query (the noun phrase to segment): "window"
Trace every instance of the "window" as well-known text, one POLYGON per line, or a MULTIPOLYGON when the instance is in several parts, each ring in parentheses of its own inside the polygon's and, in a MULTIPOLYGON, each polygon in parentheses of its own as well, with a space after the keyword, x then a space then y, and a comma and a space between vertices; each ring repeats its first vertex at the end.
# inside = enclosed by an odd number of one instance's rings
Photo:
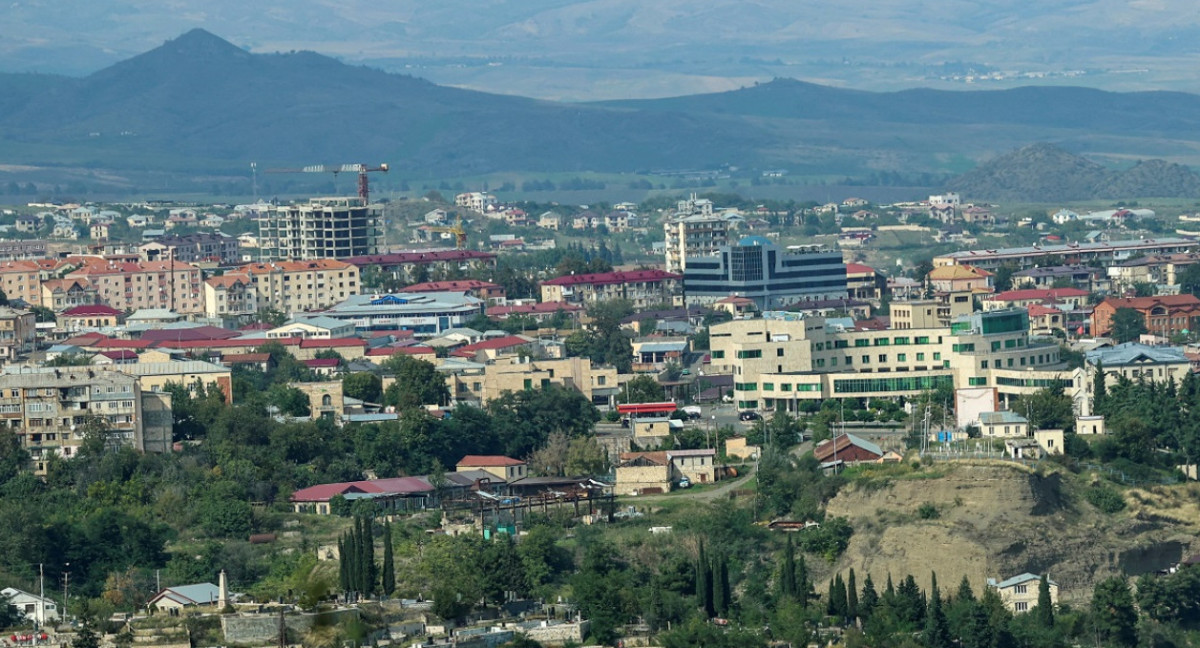
POLYGON ((874 338, 874 346, 887 346, 890 342, 888 338, 880 337, 882 338, 874 338))
POLYGON ((862 355, 861 360, 862 364, 869 364, 870 360, 870 356, 868 355, 862 355))
POLYGON ((1028 611, 1028 602, 1017 602, 1013 605, 1016 612, 1024 612, 1028 611))
POLYGON ((752 350, 746 350, 738 351, 736 357, 739 359, 754 359, 762 357, 762 349, 754 349, 752 350))
POLYGON ((969 386, 986 386, 987 382, 987 377, 969 377, 968 382, 969 386))
POLYGON ((870 340, 866 339, 855 339, 855 347, 863 347, 870 346, 870 340))
POLYGON ((999 351, 1001 347, 1001 342, 999 341, 992 341, 991 344, 991 351, 999 351))
POLYGON ((934 353, 933 354, 933 361, 937 361, 941 360, 941 354, 940 352, 936 352, 934 353))
POLYGON ((763 390, 766 391, 774 391, 774 387, 775 387, 774 383, 768 382, 764 382, 762 385, 763 390))
MULTIPOLYGON (((1026 594, 1028 590, 1028 586, 1024 584, 1016 585, 1014 588, 1015 593, 1020 594, 1026 594)), ((1006 426, 1005 430, 1007 433, 1008 429, 1006 426)))
POLYGON ((778 348, 777 349, 777 357, 783 357, 784 355, 784 350, 782 347, 778 348))
POLYGON ((919 361, 925 361, 926 357, 925 359, 926 354, 924 352, 920 352, 916 354, 916 360, 919 361))
POLYGON ((915 343, 919 345, 930 344, 929 336, 919 336, 915 338, 915 343))
POLYGON ((892 340, 894 345, 906 345, 910 344, 910 338, 906 337, 896 337, 892 340))
POLYGON ((878 357, 878 361, 881 363, 886 363, 888 360, 888 356, 885 354, 879 354, 878 357))
POLYGON ((722 350, 716 350, 711 352, 711 358, 716 359, 723 359, 725 356, 725 352, 722 350))
POLYGON ((899 353, 897 357, 898 362, 906 362, 906 354, 902 353, 899 353))

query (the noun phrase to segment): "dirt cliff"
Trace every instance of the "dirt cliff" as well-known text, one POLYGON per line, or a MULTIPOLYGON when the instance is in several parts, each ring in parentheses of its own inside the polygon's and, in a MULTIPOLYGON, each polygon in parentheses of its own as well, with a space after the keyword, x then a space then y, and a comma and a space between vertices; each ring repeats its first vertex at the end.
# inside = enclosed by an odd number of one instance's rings
POLYGON ((843 572, 854 567, 860 584, 868 572, 881 589, 889 572, 897 580, 910 572, 927 588, 931 571, 937 573, 940 587, 953 590, 965 575, 978 593, 988 578, 1002 579, 1025 572, 1048 573, 1059 584, 1061 601, 1088 598, 1096 580, 1119 573, 1134 575, 1167 567, 1200 548, 1197 542, 1196 486, 1157 487, 1151 491, 1126 491, 1129 509, 1117 514, 1104 514, 1089 504, 1081 494, 1091 477, 1059 471, 1037 471, 1011 463, 981 461, 939 464, 914 471, 904 466, 890 475, 858 478, 829 503, 827 515, 847 517, 855 531, 847 550, 832 568, 843 572))

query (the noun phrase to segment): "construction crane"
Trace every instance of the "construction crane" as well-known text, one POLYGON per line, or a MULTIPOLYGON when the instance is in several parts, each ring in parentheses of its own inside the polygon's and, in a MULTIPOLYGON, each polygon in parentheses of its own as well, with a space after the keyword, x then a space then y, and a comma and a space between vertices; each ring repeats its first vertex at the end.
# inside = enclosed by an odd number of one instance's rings
POLYGON ((465 249, 467 241, 467 235, 462 218, 459 216, 454 224, 450 226, 433 226, 427 227, 428 231, 435 232, 449 233, 454 235, 455 239, 455 245, 456 249, 465 249))
POLYGON ((374 167, 364 164, 344 164, 339 166, 331 165, 311 165, 300 168, 269 169, 266 173, 332 173, 335 177, 341 173, 358 173, 358 195, 363 199, 364 205, 369 205, 369 188, 368 173, 377 172, 388 172, 389 164, 384 163, 374 167))

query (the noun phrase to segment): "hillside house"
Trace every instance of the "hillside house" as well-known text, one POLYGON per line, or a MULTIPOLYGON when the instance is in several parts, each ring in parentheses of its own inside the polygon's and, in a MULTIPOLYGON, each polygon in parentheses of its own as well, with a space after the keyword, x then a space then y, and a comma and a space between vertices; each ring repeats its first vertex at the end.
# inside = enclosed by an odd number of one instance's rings
MULTIPOLYGON (((990 577, 987 581, 987 586, 997 592, 1007 608, 1014 613, 1022 613, 1027 612, 1037 606, 1041 576, 1030 573, 1026 573, 998 582, 990 577)), ((1048 580, 1048 586, 1052 605, 1057 605, 1059 586, 1052 580, 1048 580)))

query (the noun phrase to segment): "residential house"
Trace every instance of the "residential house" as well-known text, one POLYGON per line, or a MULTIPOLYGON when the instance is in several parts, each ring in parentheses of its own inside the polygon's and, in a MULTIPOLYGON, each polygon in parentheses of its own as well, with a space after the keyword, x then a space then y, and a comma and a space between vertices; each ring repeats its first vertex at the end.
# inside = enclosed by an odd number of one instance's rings
POLYGON ((926 277, 930 289, 939 292, 959 292, 988 293, 992 292, 993 273, 965 264, 935 267, 926 277))
POLYGON ((57 605, 52 599, 9 587, 0 591, 0 603, 6 603, 16 608, 17 612, 27 621, 41 626, 56 622, 60 617, 57 605))
POLYGON ((254 289, 257 309, 271 308, 286 313, 327 309, 359 294, 361 289, 359 268, 353 264, 333 259, 314 259, 305 261, 287 261, 248 264, 237 269, 237 274, 249 276, 254 289))
MULTIPOLYGON (((1041 576, 1030 573, 1026 573, 998 582, 994 579, 987 579, 987 586, 996 591, 1008 610, 1014 613, 1024 613, 1030 611, 1038 605, 1041 576)), ((1047 579, 1051 604, 1057 606, 1059 587, 1053 580, 1047 579)))
POLYGON ((268 339, 290 338, 311 339, 333 339, 354 337, 355 331, 354 324, 343 320, 321 316, 305 316, 296 318, 280 326, 267 331, 265 335, 268 339))
POLYGON ((194 584, 168 587, 158 592, 146 605, 162 612, 171 611, 177 613, 186 607, 216 606, 222 597, 221 588, 211 583, 194 584))
POLYGON ((1015 307, 1028 307, 1034 304, 1059 307, 1069 310, 1082 308, 1087 305, 1089 298, 1089 293, 1083 289, 1067 287, 1065 288, 1039 288, 1011 290, 987 296, 982 301, 983 310, 996 310, 1015 307))
POLYGON ((1000 411, 998 412, 984 412, 979 415, 979 424, 982 438, 987 438, 1029 437, 1029 422, 1025 417, 1010 411, 1000 411))
POLYGON ((120 324, 123 315, 123 311, 101 304, 77 306, 64 311, 58 316, 57 321, 59 328, 72 332, 108 328, 114 328, 120 324))
POLYGON ((828 439, 816 445, 813 451, 815 459, 824 464, 834 462, 847 465, 851 464, 869 462, 878 462, 885 454, 879 446, 852 434, 842 433, 832 439, 828 439))
POLYGON ((1093 393, 1091 386, 1096 379, 1095 370, 1097 366, 1101 366, 1105 374, 1106 384, 1113 386, 1122 377, 1135 382, 1142 380, 1160 382, 1172 380, 1179 384, 1192 370, 1191 363, 1180 347, 1151 346, 1135 342, 1128 342, 1110 347, 1102 347, 1084 352, 1085 360, 1088 370, 1088 394, 1093 393))
POLYGON ((641 452, 627 452, 620 455, 616 470, 616 484, 613 492, 618 495, 635 495, 667 492, 684 477, 694 483, 710 483, 716 481, 715 450, 711 449, 641 452))
POLYGON ((35 304, 49 308, 56 312, 62 312, 73 307, 91 305, 96 305, 99 299, 98 290, 86 279, 75 276, 63 279, 52 279, 40 281, 40 300, 35 304))
POLYGON ((479 470, 493 475, 506 482, 511 482, 526 477, 528 473, 528 466, 526 462, 519 460, 501 456, 490 456, 466 455, 456 465, 456 472, 463 472, 479 470))
POLYGON ((253 277, 246 273, 235 272, 207 278, 204 283, 204 311, 207 318, 230 318, 249 317, 259 313, 258 294, 253 277))
POLYGON ((37 343, 36 316, 30 311, 20 310, 5 306, 0 306, 0 362, 11 362, 34 351, 37 343))

